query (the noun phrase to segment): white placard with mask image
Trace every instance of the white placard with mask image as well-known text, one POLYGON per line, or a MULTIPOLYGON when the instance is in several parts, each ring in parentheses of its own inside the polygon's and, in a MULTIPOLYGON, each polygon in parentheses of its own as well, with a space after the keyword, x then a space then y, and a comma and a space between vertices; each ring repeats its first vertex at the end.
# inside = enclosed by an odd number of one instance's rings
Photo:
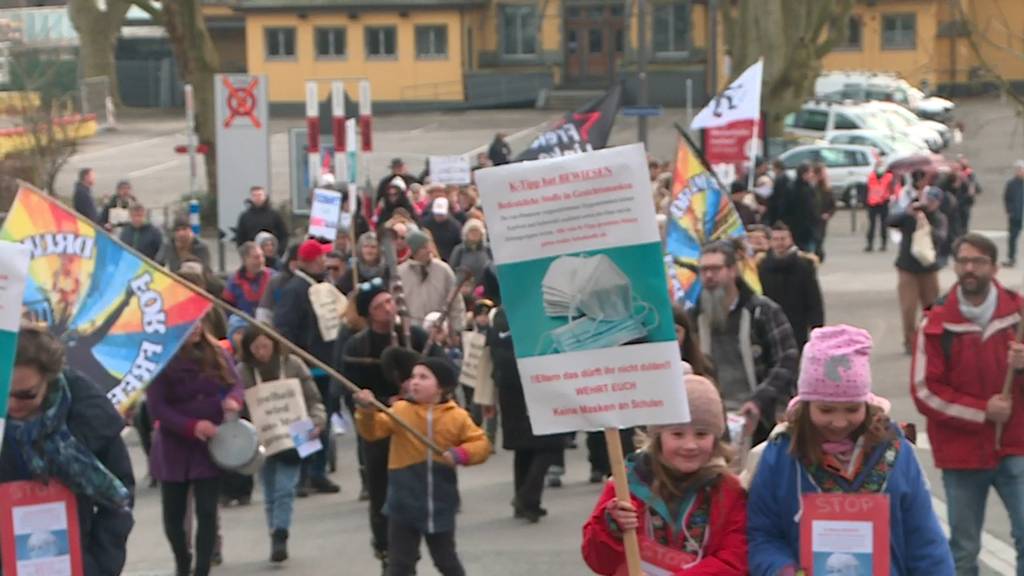
POLYGON ((475 172, 485 211, 505 309, 534 433, 540 434, 689 421, 679 350, 676 338, 644 147, 636 144, 575 155, 506 165, 475 172))

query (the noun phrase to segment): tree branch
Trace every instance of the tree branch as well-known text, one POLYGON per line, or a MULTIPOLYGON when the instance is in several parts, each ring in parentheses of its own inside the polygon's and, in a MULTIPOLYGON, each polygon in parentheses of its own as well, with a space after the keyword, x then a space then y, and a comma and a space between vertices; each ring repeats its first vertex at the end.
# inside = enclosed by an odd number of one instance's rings
POLYGON ((160 24, 164 24, 164 14, 162 10, 155 7, 150 0, 132 0, 132 4, 144 11, 153 19, 154 23, 160 24))
POLYGON ((956 7, 961 19, 964 23, 967 30, 966 38, 969 47, 982 68, 994 79, 999 86, 1002 93, 1013 100, 1018 107, 1018 115, 1024 114, 1024 98, 1017 94, 1012 88, 1007 80, 1000 74, 995 69, 983 55, 978 44, 976 28, 974 21, 966 12, 960 3, 953 3, 956 7))

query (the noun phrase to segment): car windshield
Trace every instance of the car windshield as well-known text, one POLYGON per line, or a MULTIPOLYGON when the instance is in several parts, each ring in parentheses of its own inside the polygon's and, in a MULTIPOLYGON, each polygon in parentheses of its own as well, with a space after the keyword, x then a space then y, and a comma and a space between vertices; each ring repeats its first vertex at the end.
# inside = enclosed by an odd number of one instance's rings
POLYGON ((892 132, 894 128, 885 116, 867 111, 858 111, 856 114, 862 121, 865 128, 882 131, 883 132, 888 133, 892 132))

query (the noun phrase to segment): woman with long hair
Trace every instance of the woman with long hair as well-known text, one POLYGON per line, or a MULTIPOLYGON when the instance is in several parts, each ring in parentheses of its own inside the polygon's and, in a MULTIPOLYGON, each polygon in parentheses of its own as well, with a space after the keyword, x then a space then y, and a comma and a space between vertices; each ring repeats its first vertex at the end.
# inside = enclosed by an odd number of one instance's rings
POLYGON ((186 537, 185 521, 189 491, 193 492, 197 522, 194 576, 205 576, 209 574, 217 533, 217 508, 222 470, 215 465, 209 453, 207 443, 216 433, 227 413, 239 413, 243 403, 243 391, 231 360, 200 322, 165 368, 147 389, 147 402, 155 429, 150 456, 151 476, 160 482, 164 529, 175 558, 176 576, 189 576, 192 572, 192 558, 186 537))

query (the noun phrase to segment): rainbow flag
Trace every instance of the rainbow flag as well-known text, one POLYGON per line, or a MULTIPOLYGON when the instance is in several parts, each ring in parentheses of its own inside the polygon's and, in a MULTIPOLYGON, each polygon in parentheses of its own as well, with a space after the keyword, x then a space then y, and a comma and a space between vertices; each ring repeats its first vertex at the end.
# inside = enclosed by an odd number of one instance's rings
MULTIPOLYGON (((701 287, 698 271, 698 262, 702 246, 712 241, 745 237, 745 231, 728 193, 724 191, 714 175, 708 172, 685 140, 680 138, 673 175, 672 194, 667 223, 665 247, 665 262, 671 293, 674 301, 688 308, 697 303, 701 287)), ((744 253, 740 253, 739 265, 742 278, 757 293, 762 292, 756 266, 744 253)))
POLYGON ((23 184, 0 230, 0 239, 20 243, 32 252, 23 300, 23 317, 46 324, 65 343, 68 366, 88 377, 103 389, 114 405, 124 411, 169 361, 196 324, 211 309, 211 303, 176 280, 162 269, 137 256, 91 222, 42 192, 23 184))

